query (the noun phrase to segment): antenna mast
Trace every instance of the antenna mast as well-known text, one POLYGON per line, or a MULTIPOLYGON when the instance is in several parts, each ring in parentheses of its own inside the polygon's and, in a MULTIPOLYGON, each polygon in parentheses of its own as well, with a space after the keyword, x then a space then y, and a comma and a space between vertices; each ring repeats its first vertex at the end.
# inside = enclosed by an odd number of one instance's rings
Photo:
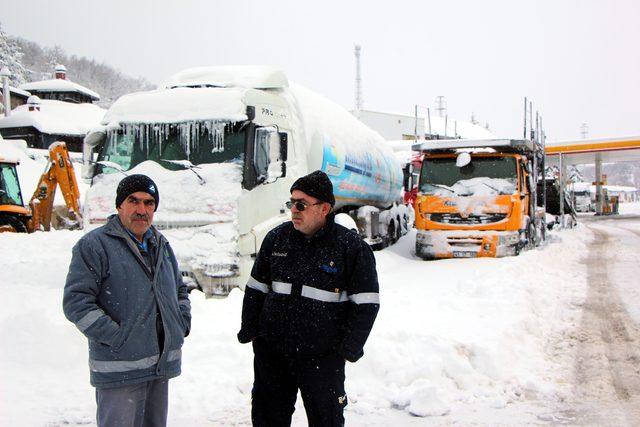
POLYGON ((587 139, 588 137, 589 131, 588 126, 586 122, 583 122, 580 127, 581 135, 582 139, 587 139))
POLYGON ((438 113, 439 117, 445 117, 445 113, 447 109, 445 97, 443 96, 437 96, 436 99, 436 110, 438 113))
POLYGON ((355 106, 356 116, 360 112, 363 106, 362 88, 361 67, 360 59, 361 55, 361 46, 356 44, 355 47, 356 71, 355 92, 355 106))

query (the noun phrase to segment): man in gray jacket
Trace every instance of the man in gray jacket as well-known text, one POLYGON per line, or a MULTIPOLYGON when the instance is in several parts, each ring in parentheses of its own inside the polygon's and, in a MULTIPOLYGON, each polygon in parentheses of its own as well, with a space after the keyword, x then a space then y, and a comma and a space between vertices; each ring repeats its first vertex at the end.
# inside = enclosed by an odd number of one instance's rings
POLYGON ((182 344, 190 329, 191 318, 187 287, 183 283, 175 256, 166 239, 151 224, 159 202, 159 194, 155 183, 146 175, 130 175, 118 184, 116 200, 117 215, 112 215, 104 226, 90 232, 80 239, 74 247, 64 292, 63 307, 65 315, 88 338, 90 375, 91 384, 96 387, 97 415, 97 426, 166 426, 168 395, 168 380, 180 374, 182 344))

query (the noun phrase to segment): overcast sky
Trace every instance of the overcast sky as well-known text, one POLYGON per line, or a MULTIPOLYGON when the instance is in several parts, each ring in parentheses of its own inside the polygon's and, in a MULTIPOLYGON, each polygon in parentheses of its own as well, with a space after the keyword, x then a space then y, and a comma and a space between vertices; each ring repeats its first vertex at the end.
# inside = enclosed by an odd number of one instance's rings
POLYGON ((352 110, 354 103, 355 71, 354 44, 361 44, 364 109, 411 113, 417 103, 423 116, 439 94, 446 97, 450 117, 469 121, 472 112, 498 136, 521 137, 524 95, 530 97, 542 115, 549 139, 579 139, 581 123, 587 122, 590 137, 640 136, 640 0, 555 0, 520 1, 514 0, 406 1, 402 0, 368 1, 267 1, 67 0, 0 0, 0 20, 6 33, 49 46, 60 45, 67 53, 94 58, 133 76, 142 76, 157 84, 183 68, 206 65, 270 64, 283 68, 291 80, 301 83, 352 110))

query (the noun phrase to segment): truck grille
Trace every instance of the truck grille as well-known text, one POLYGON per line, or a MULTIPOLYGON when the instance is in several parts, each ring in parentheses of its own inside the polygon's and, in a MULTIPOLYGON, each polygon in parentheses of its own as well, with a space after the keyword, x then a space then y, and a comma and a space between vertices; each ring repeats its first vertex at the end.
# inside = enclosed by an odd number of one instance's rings
POLYGON ((506 214, 496 213, 491 214, 479 215, 471 215, 464 217, 458 214, 431 214, 430 219, 431 221, 448 224, 463 224, 467 225, 495 223, 503 220, 506 218, 506 214))

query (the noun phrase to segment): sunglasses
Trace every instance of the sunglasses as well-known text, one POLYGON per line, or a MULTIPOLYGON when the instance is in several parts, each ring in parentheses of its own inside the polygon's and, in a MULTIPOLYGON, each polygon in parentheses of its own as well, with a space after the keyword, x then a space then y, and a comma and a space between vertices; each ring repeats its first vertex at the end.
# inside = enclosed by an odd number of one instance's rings
POLYGON ((319 205, 326 202, 319 202, 311 204, 308 204, 304 202, 300 201, 287 201, 285 204, 286 208, 291 210, 294 206, 299 211, 304 211, 307 207, 317 205, 319 205))

